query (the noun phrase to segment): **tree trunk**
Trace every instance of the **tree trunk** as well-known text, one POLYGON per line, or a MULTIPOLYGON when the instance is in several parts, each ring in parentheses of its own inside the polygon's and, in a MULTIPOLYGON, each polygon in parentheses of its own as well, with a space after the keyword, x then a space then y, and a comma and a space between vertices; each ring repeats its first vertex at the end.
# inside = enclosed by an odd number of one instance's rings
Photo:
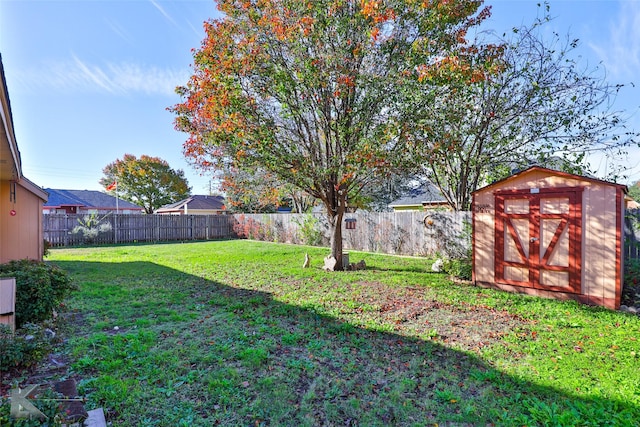
POLYGON ((335 269, 339 271, 343 270, 343 250, 342 227, 342 221, 344 214, 340 208, 339 211, 335 216, 329 218, 330 232, 330 246, 331 252, 330 256, 334 257, 337 261, 335 269))

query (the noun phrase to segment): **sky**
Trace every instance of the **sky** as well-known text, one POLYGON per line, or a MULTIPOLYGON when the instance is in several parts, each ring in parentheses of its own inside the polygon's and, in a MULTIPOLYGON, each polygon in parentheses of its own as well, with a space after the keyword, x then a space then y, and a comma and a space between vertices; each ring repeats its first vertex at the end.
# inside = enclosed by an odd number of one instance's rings
MULTIPOLYGON (((195 170, 184 158, 181 146, 188 136, 173 129, 173 115, 166 109, 180 101, 174 90, 176 86, 186 83, 191 73, 192 49, 199 47, 204 36, 203 21, 219 17, 214 0, 0 0, 0 50, 5 70, 18 145, 21 152, 24 176, 43 188, 103 190, 99 183, 104 166, 127 154, 156 156, 166 160, 172 168, 184 171, 194 194, 209 194, 211 178, 195 170)), ((601 67, 606 73, 608 82, 627 84, 616 100, 615 108, 630 116, 628 126, 640 132, 640 1, 588 0, 550 0, 551 14, 555 18, 547 28, 580 39, 578 54, 586 68, 601 67)), ((521 0, 486 0, 484 4, 492 6, 492 15, 483 26, 501 33, 514 26, 531 23, 538 13, 537 1, 521 0)), ((621 163, 629 167, 621 183, 627 184, 640 179, 640 150, 636 149, 621 163)), ((598 176, 605 177, 609 171, 601 159, 593 158, 592 162, 598 176)))

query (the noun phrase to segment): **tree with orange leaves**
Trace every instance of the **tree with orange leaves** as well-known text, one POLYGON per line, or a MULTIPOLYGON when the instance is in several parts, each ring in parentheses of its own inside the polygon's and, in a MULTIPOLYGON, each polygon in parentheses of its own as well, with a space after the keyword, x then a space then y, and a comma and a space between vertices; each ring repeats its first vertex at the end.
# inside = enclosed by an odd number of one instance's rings
POLYGON ((183 101, 169 109, 176 114, 176 128, 190 135, 183 148, 186 157, 205 170, 257 166, 320 200, 325 207, 331 231, 331 255, 336 259, 338 268, 342 266, 342 221, 347 208, 358 198, 362 189, 398 169, 414 168, 417 146, 404 125, 415 120, 416 105, 432 101, 438 96, 444 82, 466 77, 472 70, 466 68, 460 48, 465 45, 468 30, 486 18, 490 11, 478 0, 255 0, 219 0, 218 7, 225 17, 205 23, 207 35, 199 49, 194 52, 194 73, 186 85, 177 89, 183 101))
POLYGON ((99 182, 109 192, 123 199, 144 207, 147 214, 153 213, 155 209, 167 204, 179 201, 189 196, 191 190, 182 170, 173 170, 166 161, 158 157, 142 155, 139 158, 131 154, 125 154, 122 159, 118 159, 103 168, 104 175, 99 182))

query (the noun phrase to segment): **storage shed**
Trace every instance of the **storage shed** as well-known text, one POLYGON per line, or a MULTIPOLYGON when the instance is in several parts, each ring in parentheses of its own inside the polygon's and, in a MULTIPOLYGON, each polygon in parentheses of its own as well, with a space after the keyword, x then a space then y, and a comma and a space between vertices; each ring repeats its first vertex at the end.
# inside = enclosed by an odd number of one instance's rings
POLYGON ((613 309, 619 309, 622 289, 624 196, 627 188, 623 185, 535 166, 473 192, 472 202, 473 220, 473 280, 477 285, 559 299, 574 299, 584 303, 603 306, 613 309))

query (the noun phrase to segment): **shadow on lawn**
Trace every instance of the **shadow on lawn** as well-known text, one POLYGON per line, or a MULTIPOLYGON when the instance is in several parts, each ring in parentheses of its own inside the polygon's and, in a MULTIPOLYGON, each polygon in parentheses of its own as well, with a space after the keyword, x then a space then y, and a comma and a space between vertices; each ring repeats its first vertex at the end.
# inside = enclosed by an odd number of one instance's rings
POLYGON ((284 304, 263 291, 238 288, 148 262, 114 263, 59 261, 57 265, 70 272, 82 289, 70 301, 78 310, 83 323, 75 330, 83 338, 72 339, 71 352, 76 354, 75 370, 86 379, 81 388, 92 404, 106 407, 111 421, 118 425, 257 425, 324 426, 427 425, 562 425, 632 425, 640 414, 640 409, 622 401, 578 397, 503 374, 475 355, 446 347, 440 344, 386 332, 363 329, 319 312, 318 306, 284 304), (112 324, 119 324, 119 332, 113 333, 112 324))

